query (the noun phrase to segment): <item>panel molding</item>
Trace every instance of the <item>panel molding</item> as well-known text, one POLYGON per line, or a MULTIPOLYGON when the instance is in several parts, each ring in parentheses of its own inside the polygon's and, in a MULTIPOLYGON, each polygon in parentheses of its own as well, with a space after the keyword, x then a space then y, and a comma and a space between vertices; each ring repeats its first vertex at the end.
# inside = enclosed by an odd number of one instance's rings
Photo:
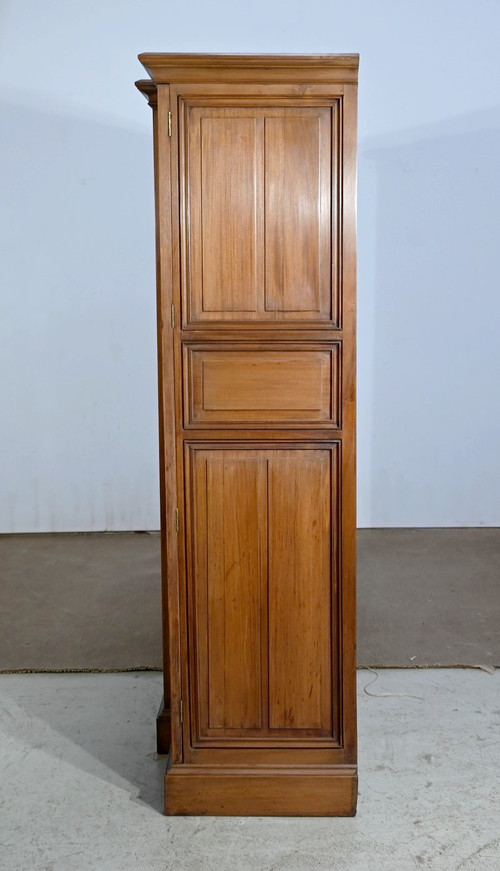
MULTIPOLYGON (((341 144, 339 117, 341 113, 342 96, 325 100, 269 96, 267 101, 263 98, 235 108, 234 98, 210 95, 204 98, 187 97, 181 93, 177 96, 177 115, 179 127, 179 166, 182 328, 209 329, 213 328, 288 327, 338 328, 340 324, 340 281, 341 273, 339 231, 341 144), (281 211, 279 223, 273 222, 272 193, 266 174, 279 169, 267 144, 266 121, 272 121, 276 133, 278 119, 284 123, 314 120, 318 123, 318 223, 314 234, 310 215, 301 217, 301 204, 306 198, 300 194, 300 184, 311 188, 310 180, 302 178, 302 173, 295 173, 296 205, 289 213, 281 211), (204 172, 201 126, 202 120, 255 120, 257 133, 253 155, 255 178, 253 207, 248 201, 245 208, 220 208, 228 178, 222 177, 211 198, 206 195, 211 183, 200 183, 204 172), (225 214, 233 215, 235 220, 248 220, 253 209, 256 215, 253 232, 232 230, 232 217, 226 224, 230 243, 214 245, 214 250, 224 251, 225 261, 216 265, 215 274, 221 269, 222 280, 211 289, 205 286, 205 275, 213 282, 213 270, 204 268, 203 259, 210 258, 211 245, 204 236, 202 228, 203 208, 200 194, 203 188, 208 210, 213 207, 220 218, 225 214), (254 291, 233 285, 234 301, 228 301, 230 277, 242 271, 242 263, 231 257, 233 235, 239 246, 248 244, 253 266, 247 279, 254 291), (275 250, 278 236, 290 249, 283 258, 289 272, 282 274, 275 255, 271 262, 268 251, 275 250), (304 237, 304 227, 317 239, 317 267, 313 268, 314 256, 313 238, 304 237), (273 232, 273 244, 266 244, 266 234, 273 232), (310 302, 304 306, 298 301, 303 297, 310 302), (293 269, 290 261, 297 258, 297 267, 293 269), (254 299, 253 306, 247 307, 250 296, 254 299), (293 288, 292 281, 300 283, 293 288)), ((250 151, 245 147, 246 159, 236 163, 236 171, 247 179, 243 185, 229 185, 229 200, 250 193, 247 159, 250 151)), ((298 136, 292 136, 289 143, 298 159, 298 136)), ((209 220, 207 234, 219 232, 209 220)), ((292 157, 288 156, 281 171, 285 172, 292 157)), ((205 150, 212 154, 218 151, 213 148, 205 150)))
MULTIPOLYGON (((341 603, 339 581, 341 512, 338 500, 341 442, 336 440, 328 442, 277 442, 231 441, 185 442, 186 483, 187 501, 186 507, 188 568, 186 609, 188 617, 190 682, 192 687, 189 719, 190 747, 198 754, 204 748, 231 747, 243 749, 312 747, 334 750, 341 746, 342 729, 340 687, 339 683, 341 639, 340 623, 341 603), (218 728, 208 722, 208 711, 210 704, 208 697, 210 651, 202 615, 207 614, 208 578, 206 561, 210 546, 204 531, 209 523, 210 510, 208 493, 216 486, 209 476, 207 460, 229 467, 236 462, 266 463, 266 483, 260 482, 261 505, 254 513, 254 518, 260 514, 261 568, 260 596, 268 597, 269 567, 269 463, 292 461, 292 469, 301 466, 309 476, 307 453, 318 469, 328 463, 327 485, 323 480, 324 496, 328 504, 328 528, 322 528, 320 539, 326 538, 329 557, 329 585, 330 609, 328 619, 330 643, 329 655, 318 658, 318 662, 331 663, 332 671, 326 685, 322 684, 322 724, 293 726, 292 717, 287 724, 267 721, 271 687, 267 678, 262 680, 262 723, 260 728, 249 729, 223 724, 218 728), (325 731, 325 716, 330 724, 325 731)), ((260 644, 263 679, 271 666, 268 659, 270 627, 267 622, 271 616, 265 607, 266 620, 260 627, 260 644)), ((315 490, 311 497, 311 521, 315 522, 315 490)), ((301 512, 298 505, 297 510, 305 523, 310 514, 301 512)), ((283 498, 288 499, 287 490, 283 490, 283 498)))
POLYGON ((249 342, 244 345, 227 342, 212 343, 183 342, 183 377, 184 429, 265 427, 296 428, 311 427, 341 429, 341 403, 340 399, 342 342, 337 341, 310 345, 297 342, 293 346, 276 343, 257 344, 249 342))

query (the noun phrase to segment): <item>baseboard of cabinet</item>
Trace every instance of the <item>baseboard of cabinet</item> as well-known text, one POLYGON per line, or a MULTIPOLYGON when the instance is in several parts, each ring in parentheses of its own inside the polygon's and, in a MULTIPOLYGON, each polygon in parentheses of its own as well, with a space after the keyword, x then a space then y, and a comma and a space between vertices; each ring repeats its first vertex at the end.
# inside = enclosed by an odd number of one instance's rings
POLYGON ((169 763, 165 778, 165 814, 170 815, 300 816, 354 816, 356 812, 357 794, 357 770, 355 766, 334 766, 282 768, 258 767, 250 768, 215 766, 173 765, 169 763))

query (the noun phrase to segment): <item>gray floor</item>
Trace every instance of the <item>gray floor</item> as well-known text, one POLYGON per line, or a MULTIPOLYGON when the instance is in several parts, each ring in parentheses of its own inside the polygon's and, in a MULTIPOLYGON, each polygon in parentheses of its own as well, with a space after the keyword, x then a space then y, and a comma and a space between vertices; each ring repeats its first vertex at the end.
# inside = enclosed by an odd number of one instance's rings
POLYGON ((160 551, 159 534, 120 534, 32 535, 0 536, 0 669, 123 669, 143 667, 161 668, 160 551))
POLYGON ((500 706, 499 673, 442 669, 438 670, 384 670, 374 685, 371 671, 359 671, 360 800, 356 819, 272 818, 168 818, 161 816, 164 761, 155 757, 153 724, 161 688, 158 674, 82 675, 5 675, 0 677, 1 871, 221 871, 413 871, 422 867, 439 871, 497 871, 500 867, 500 808, 498 791, 500 706))
MULTIPOLYGON (((160 613, 160 551, 158 534, 128 534, 50 535, 22 535, 0 536, 0 671, 18 669, 122 669, 161 666, 160 613)), ((394 666, 500 664, 500 529, 362 530, 358 532, 358 656, 360 664, 394 666)))
POLYGON ((361 665, 378 664, 388 666, 500 664, 500 528, 484 528, 480 529, 413 529, 361 530, 358 534, 358 660, 361 665))

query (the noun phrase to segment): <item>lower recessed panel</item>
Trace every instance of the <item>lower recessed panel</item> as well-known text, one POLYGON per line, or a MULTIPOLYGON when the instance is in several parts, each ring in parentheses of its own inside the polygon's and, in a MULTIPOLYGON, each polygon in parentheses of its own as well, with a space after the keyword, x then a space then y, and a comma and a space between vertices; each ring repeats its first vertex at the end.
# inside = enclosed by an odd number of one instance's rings
POLYGON ((321 739, 333 745, 337 737, 335 668, 336 572, 336 528, 337 444, 270 448, 189 446, 188 455, 191 481, 189 590, 188 611, 190 618, 192 661, 191 737, 197 745, 223 738, 225 742, 302 740, 321 739))

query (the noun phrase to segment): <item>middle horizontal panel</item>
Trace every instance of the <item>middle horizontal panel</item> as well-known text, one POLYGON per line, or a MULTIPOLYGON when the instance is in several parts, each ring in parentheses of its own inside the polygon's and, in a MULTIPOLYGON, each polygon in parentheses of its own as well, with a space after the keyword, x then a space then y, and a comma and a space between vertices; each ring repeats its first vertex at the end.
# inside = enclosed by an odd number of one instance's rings
POLYGON ((340 428, 340 390, 341 342, 320 344, 286 345, 273 344, 271 348, 258 344, 239 345, 207 343, 183 343, 184 423, 185 429, 215 427, 303 426, 315 426, 340 428))

